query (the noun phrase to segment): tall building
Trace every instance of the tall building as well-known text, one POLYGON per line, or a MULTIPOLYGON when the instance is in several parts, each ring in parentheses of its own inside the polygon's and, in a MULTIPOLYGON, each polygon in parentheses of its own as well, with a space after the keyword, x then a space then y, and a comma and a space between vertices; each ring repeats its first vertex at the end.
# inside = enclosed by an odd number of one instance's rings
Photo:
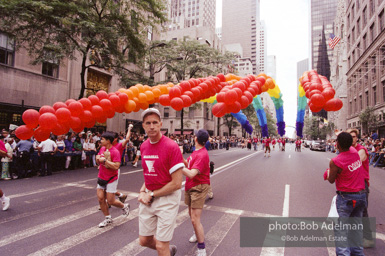
POLYGON ((347 128, 357 128, 363 133, 367 133, 371 130, 375 130, 379 133, 380 137, 385 137, 385 36, 385 1, 363 0, 365 1, 348 1, 345 10, 345 22, 341 25, 340 29, 346 31, 346 37, 343 38, 347 48, 347 106, 348 110, 347 123, 347 128), (369 127, 360 121, 360 115, 364 109, 372 108, 377 121, 369 127))
POLYGON ((328 119, 329 123, 333 123, 335 125, 335 129, 341 130, 346 130, 347 126, 348 107, 347 94, 347 78, 346 73, 348 72, 347 53, 346 31, 344 27, 346 16, 346 1, 339 1, 338 3, 336 17, 334 24, 334 33, 340 37, 341 39, 339 43, 337 43, 333 50, 333 56, 331 60, 331 70, 330 81, 334 88, 336 93, 335 98, 341 99, 344 105, 343 108, 336 112, 328 112, 328 119))
POLYGON ((267 75, 271 77, 275 80, 277 79, 276 68, 276 56, 274 55, 268 55, 265 62, 266 63, 265 67, 265 71, 266 75, 267 75))
POLYGON ((253 73, 258 75, 259 71, 259 37, 260 11, 260 0, 223 0, 222 7, 222 41, 223 45, 240 43, 243 50, 242 58, 250 58, 253 65, 253 73))
POLYGON ((266 32, 266 28, 265 23, 266 22, 262 21, 260 23, 260 38, 259 43, 260 41, 259 54, 259 72, 262 73, 266 73, 266 68, 267 56, 266 58, 267 52, 267 46, 266 39, 267 37, 266 32))
POLYGON ((330 64, 329 62, 332 57, 333 52, 331 48, 322 48, 327 45, 326 39, 329 39, 330 33, 333 33, 333 24, 336 14, 337 4, 338 0, 311 0, 311 42, 311 57, 312 65, 311 69, 319 70, 325 73, 318 73, 325 76, 330 75, 330 64), (324 50, 326 49, 327 57, 326 58, 324 50))
MULTIPOLYGON (((330 60, 332 57, 333 51, 327 46, 327 42, 329 38, 331 33, 334 33, 333 29, 334 27, 333 25, 336 14, 337 4, 338 0, 311 0, 311 47, 312 69, 316 70, 319 74, 324 76, 330 79, 330 60)), ((324 110, 320 110, 322 111, 313 114, 327 119, 327 112, 324 110)))

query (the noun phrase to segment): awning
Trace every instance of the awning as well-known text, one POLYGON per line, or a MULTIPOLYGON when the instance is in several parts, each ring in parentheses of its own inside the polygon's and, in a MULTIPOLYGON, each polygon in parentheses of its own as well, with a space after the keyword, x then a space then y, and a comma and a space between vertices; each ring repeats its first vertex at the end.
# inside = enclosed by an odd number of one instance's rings
POLYGON ((189 135, 192 134, 192 131, 183 131, 184 136, 185 135, 189 135))
POLYGON ((161 132, 164 136, 168 131, 166 130, 161 130, 161 132))
POLYGON ((181 131, 174 131, 173 134, 176 135, 180 135, 181 133, 181 131))

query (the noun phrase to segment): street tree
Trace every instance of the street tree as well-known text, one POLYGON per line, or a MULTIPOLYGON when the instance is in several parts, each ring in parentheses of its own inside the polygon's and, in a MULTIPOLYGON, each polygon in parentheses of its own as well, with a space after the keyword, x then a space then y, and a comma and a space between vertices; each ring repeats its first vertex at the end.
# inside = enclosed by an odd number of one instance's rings
POLYGON ((370 134, 369 131, 376 127, 376 123, 377 121, 376 117, 374 113, 374 108, 370 107, 368 108, 367 108, 360 113, 359 118, 363 128, 363 132, 369 134, 370 134))
POLYGON ((0 0, 0 29, 14 39, 16 47, 25 48, 34 59, 33 65, 47 61, 59 61, 65 58, 72 59, 81 59, 81 89, 78 97, 83 98, 86 87, 86 72, 88 68, 94 67, 114 72, 122 77, 128 73, 136 73, 128 67, 130 63, 134 63, 146 53, 146 38, 148 31, 157 25, 166 21, 165 10, 165 5, 163 1, 151 0, 136 1, 132 0, 60 0, 0 0))

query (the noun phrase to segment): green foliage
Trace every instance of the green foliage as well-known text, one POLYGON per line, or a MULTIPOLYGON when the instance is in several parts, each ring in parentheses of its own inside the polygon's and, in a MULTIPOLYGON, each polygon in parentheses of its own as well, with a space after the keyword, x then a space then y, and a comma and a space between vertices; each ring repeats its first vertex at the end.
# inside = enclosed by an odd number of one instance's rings
POLYGON ((234 117, 230 114, 224 114, 226 115, 222 117, 223 121, 224 121, 222 125, 226 125, 228 127, 229 131, 229 135, 231 136, 232 129, 238 127, 240 125, 236 119, 235 117, 234 117))
POLYGON ((128 68, 128 64, 140 59, 146 52, 146 38, 148 28, 166 21, 165 12, 165 6, 163 1, 149 0, 136 1, 94 0, 0 0, 0 29, 15 39, 16 47, 25 48, 34 59, 33 64, 35 64, 54 59, 59 61, 65 58, 73 59, 81 58, 82 62, 81 79, 82 87, 78 98, 82 98, 85 90, 85 73, 88 68, 95 67, 107 70, 112 70, 122 76, 133 71, 128 68), (89 57, 91 65, 86 61, 89 57))
POLYGON ((325 140, 327 136, 328 135, 332 136, 334 132, 335 127, 336 127, 334 123, 332 122, 328 122, 328 124, 324 124, 324 122, 322 118, 315 116, 311 116, 313 117, 305 117, 304 124, 304 130, 303 132, 305 136, 306 137, 310 139, 316 140, 318 139, 325 140))
POLYGON ((363 128, 363 132, 369 133, 370 130, 372 130, 372 128, 376 127, 376 117, 374 113, 374 108, 370 107, 362 111, 360 115, 359 114, 359 118, 363 128))

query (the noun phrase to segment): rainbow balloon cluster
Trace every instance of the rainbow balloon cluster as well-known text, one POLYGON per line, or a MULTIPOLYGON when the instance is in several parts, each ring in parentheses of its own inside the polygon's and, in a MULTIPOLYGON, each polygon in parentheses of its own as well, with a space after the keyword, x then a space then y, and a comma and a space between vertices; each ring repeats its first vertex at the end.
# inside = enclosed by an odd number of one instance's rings
POLYGON ((253 99, 253 106, 256 112, 257 117, 260 125, 261 127, 261 131, 262 137, 267 137, 269 136, 268 133, 267 121, 266 114, 264 110, 260 96, 259 95, 253 99))
POLYGON ((330 83, 327 78, 323 76, 318 74, 315 70, 304 72, 303 76, 300 78, 300 82, 305 92, 305 96, 309 99, 309 107, 312 112, 318 112, 323 109, 326 111, 337 111, 341 109, 343 105, 342 101, 338 98, 334 98, 335 94, 335 91, 330 83))
POLYGON ((302 138, 303 136, 304 119, 306 107, 307 105, 307 99, 305 95, 305 92, 301 84, 299 84, 298 93, 297 115, 296 126, 296 130, 297 136, 298 136, 302 138))

